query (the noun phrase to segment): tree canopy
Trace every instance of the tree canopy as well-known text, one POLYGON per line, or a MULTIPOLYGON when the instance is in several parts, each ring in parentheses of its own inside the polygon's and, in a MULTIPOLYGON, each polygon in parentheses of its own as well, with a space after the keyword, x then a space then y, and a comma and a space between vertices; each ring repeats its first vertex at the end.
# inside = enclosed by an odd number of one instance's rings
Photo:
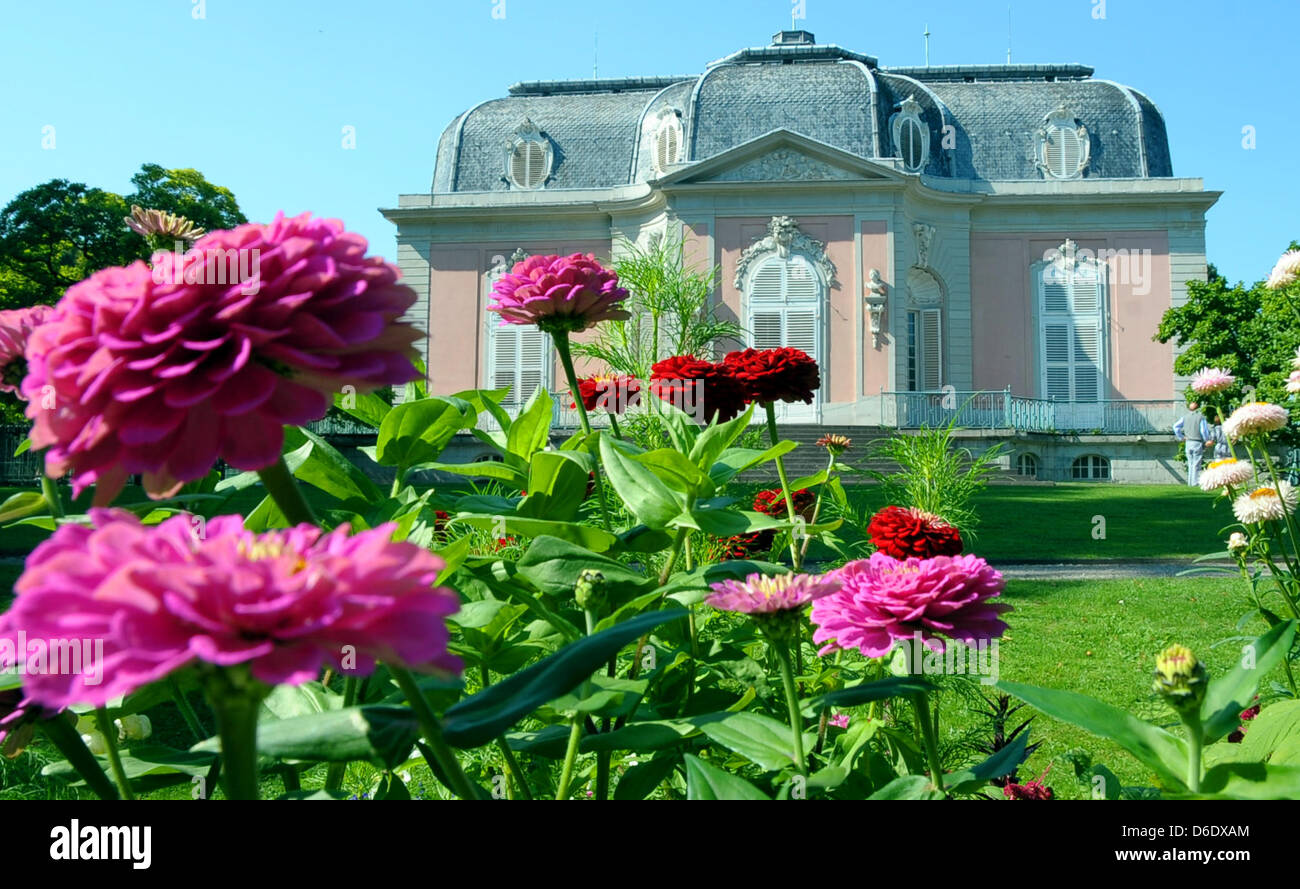
MULTIPOLYGON (((1241 281, 1232 287, 1211 264, 1207 282, 1189 281, 1187 303, 1166 310, 1154 339, 1163 343, 1173 340, 1182 351, 1175 361, 1176 373, 1189 376, 1206 367, 1219 367, 1231 372, 1238 377, 1237 388, 1227 394, 1236 402, 1252 388, 1257 399, 1287 406, 1292 411, 1293 423, 1300 422, 1300 406, 1284 389, 1300 344, 1300 283, 1293 283, 1275 290, 1267 288, 1261 279, 1248 287, 1241 281)), ((1300 247, 1293 241, 1290 250, 1300 247)))
POLYGON ((147 162, 132 178, 133 193, 126 196, 62 179, 51 180, 21 192, 0 211, 0 309, 55 303, 69 286, 107 266, 124 265, 150 256, 148 241, 127 229, 123 221, 133 204, 182 215, 209 230, 224 229, 247 221, 230 189, 208 182, 199 171, 191 169, 168 169, 147 162))

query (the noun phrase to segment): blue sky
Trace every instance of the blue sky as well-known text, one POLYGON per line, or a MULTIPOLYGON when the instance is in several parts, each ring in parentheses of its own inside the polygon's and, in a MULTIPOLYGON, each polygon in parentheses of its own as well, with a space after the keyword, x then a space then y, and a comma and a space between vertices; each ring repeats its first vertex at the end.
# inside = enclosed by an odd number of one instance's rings
MULTIPOLYGON (((200 0, 178 0, 0 1, 0 44, 4 49, 5 86, 0 124, 0 205, 30 186, 58 176, 124 193, 141 162, 193 168, 234 191, 248 217, 264 221, 280 209, 338 217, 370 239, 374 252, 395 255, 394 230, 376 208, 395 205, 397 195, 429 189, 438 135, 457 113, 520 80, 591 77, 596 44, 600 76, 684 74, 741 47, 767 44, 773 31, 788 26, 797 0, 656 0, 651 4, 604 0, 200 0), (355 149, 342 148, 344 126, 355 127, 355 149), (54 148, 41 147, 46 126, 53 126, 54 148)), ((1012 0, 1010 48, 1015 62, 1079 62, 1096 67, 1096 76, 1133 85, 1148 94, 1165 113, 1176 176, 1199 176, 1224 195, 1208 216, 1208 256, 1230 280, 1263 278, 1292 238, 1300 238, 1300 180, 1295 171, 1300 134, 1290 36, 1300 30, 1300 5, 1291 0, 1180 0, 1012 0), (1243 147, 1243 127, 1254 127, 1255 148, 1243 147)), ((1008 3, 973 0, 891 3, 856 0, 803 0, 801 25, 827 41, 877 56, 885 66, 924 63, 923 29, 930 25, 932 64, 1005 62, 1008 3)))

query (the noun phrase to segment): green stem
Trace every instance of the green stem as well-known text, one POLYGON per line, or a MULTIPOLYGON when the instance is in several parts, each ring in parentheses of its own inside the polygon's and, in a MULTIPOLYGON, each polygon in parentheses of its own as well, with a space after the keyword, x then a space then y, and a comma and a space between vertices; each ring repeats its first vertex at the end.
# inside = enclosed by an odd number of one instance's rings
POLYGON ((555 799, 560 800, 568 799, 569 789, 581 735, 581 721, 575 716, 571 721, 571 727, 560 779, 555 799))
POLYGON ((785 643, 774 641, 772 646, 777 654, 785 693, 792 738, 795 763, 799 774, 807 777, 807 764, 803 748, 802 730, 803 726, 794 679, 793 667, 789 649, 785 643))
MULTIPOLYGON (((526 800, 534 799, 526 782, 523 771, 506 739, 502 736, 496 739, 496 743, 506 763, 507 771, 514 781, 515 785, 526 800)), ((481 687, 485 689, 491 684, 489 668, 484 664, 480 664, 480 677, 481 687)), ((509 784, 506 788, 509 792, 509 784)))
POLYGON ((255 800, 259 798, 257 742, 257 725, 261 701, 270 690, 236 668, 219 668, 207 677, 206 690, 209 704, 216 717, 222 760, 221 780, 228 800, 255 800))
MULTIPOLYGON (((816 525, 819 519, 825 490, 831 479, 835 463, 835 455, 832 453, 829 458, 827 469, 827 479, 819 486, 814 508, 812 519, 810 524, 816 525)), ((806 557, 807 552, 812 538, 811 533, 805 537, 800 552, 801 558, 806 557)))
POLYGON ((395 477, 392 485, 390 489, 390 498, 396 498, 403 488, 406 474, 404 470, 399 467, 395 472, 395 477))
MULTIPOLYGON (((331 762, 327 769, 325 787, 326 791, 335 791, 341 788, 346 775, 347 762, 331 762)), ((359 682, 355 675, 345 675, 342 706, 346 709, 353 706, 356 702, 359 682)))
POLYGON ((932 720, 927 693, 921 692, 914 697, 916 717, 929 763, 932 783, 939 792, 944 792, 944 774, 939 755, 935 725, 932 720))
POLYGON ((662 586, 667 583, 675 567, 682 550, 683 545, 688 533, 688 529, 684 528, 679 528, 673 540, 668 559, 666 564, 659 577, 659 585, 662 586))
MULTIPOLYGON (((1291 547, 1297 554, 1297 558, 1300 558, 1300 535, 1297 535, 1297 528, 1293 517, 1290 511, 1286 509, 1285 504, 1283 509, 1286 526, 1290 537, 1291 547)), ((1268 468, 1269 472, 1274 484, 1274 489, 1281 498, 1282 485, 1271 456, 1265 448, 1260 448, 1263 452, 1263 460, 1268 468)), ((1292 569, 1294 576, 1296 567, 1288 556, 1286 547, 1282 546, 1283 555, 1292 569)))
POLYGON ((52 516, 56 519, 63 518, 65 514, 61 495, 56 482, 42 473, 41 478, 41 487, 43 496, 52 516))
POLYGON ((1201 789, 1203 733, 1199 715, 1195 713, 1191 713, 1182 717, 1188 733, 1188 765, 1187 782, 1189 790, 1194 793, 1199 793, 1201 789))
POLYGON ((80 735, 61 712, 53 718, 39 722, 39 727, 90 788, 100 799, 115 800, 120 798, 117 788, 104 772, 99 762, 86 746, 80 735))
POLYGON ((388 664, 390 671, 414 711, 428 747, 433 754, 438 766, 447 777, 453 791, 461 799, 471 800, 477 798, 473 785, 463 771, 456 756, 443 737, 438 720, 420 689, 413 675, 406 668, 388 664))
POLYGON ((192 706, 186 697, 174 673, 168 677, 168 686, 185 722, 195 737, 196 741, 204 741, 208 735, 192 706))
POLYGON ((615 415, 613 413, 609 413, 609 418, 611 426, 611 431, 615 438, 621 441, 624 440, 621 430, 615 415))
POLYGON ((123 768, 117 744, 117 728, 109 718, 106 709, 98 708, 95 712, 95 719, 99 730, 105 741, 110 768, 122 798, 130 801, 135 799, 130 783, 123 768))
MULTIPOLYGON (((799 572, 802 560, 796 531, 798 525, 790 485, 782 456, 778 455, 775 461, 791 524, 792 524, 790 546, 793 571, 799 572)), ((764 405, 766 412, 768 433, 771 445, 775 447, 778 443, 778 434, 776 422, 774 402, 766 402, 764 405)))
POLYGON ((566 376, 572 398, 578 413, 581 427, 585 435, 590 435, 591 428, 588 416, 581 395, 571 354, 568 331, 559 330, 552 332, 552 338, 566 376))
POLYGON ((291 525, 306 524, 319 524, 311 507, 300 491, 282 456, 276 462, 258 471, 259 475, 269 494, 291 525))

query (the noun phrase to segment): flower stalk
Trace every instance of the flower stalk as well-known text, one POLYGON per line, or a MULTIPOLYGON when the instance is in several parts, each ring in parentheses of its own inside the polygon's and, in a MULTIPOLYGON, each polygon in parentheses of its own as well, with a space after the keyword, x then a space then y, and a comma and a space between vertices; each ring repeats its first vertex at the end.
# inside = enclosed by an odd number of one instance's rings
POLYGON ((439 721, 410 671, 394 664, 388 664, 390 671, 416 715, 429 751, 433 754, 434 760, 430 765, 446 775, 452 790, 461 800, 472 800, 478 798, 474 787, 462 769, 456 756, 443 737, 439 721))
MULTIPOLYGON (((775 459, 775 463, 786 503, 789 519, 793 526, 791 532, 790 550, 793 570, 797 572, 801 569, 802 558, 795 529, 798 525, 794 504, 789 481, 782 456, 778 455, 775 459)), ((779 443, 775 414, 775 403, 770 401, 764 403, 770 443, 774 447, 779 443)))
POLYGON ((95 710, 95 719, 97 727, 104 738, 111 771, 122 798, 130 801, 135 799, 129 780, 125 774, 117 744, 117 728, 108 717, 106 710, 101 707, 95 710))
POLYGON ((291 525, 306 524, 318 525, 318 521, 310 505, 303 495, 287 466, 282 455, 276 462, 258 471, 258 474, 269 494, 291 525))

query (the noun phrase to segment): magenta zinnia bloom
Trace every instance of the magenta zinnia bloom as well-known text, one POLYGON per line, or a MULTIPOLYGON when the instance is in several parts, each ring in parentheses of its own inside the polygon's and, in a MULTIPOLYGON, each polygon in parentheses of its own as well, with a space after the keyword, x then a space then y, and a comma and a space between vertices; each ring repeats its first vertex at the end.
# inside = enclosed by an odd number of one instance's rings
POLYGON ((1196 393, 1203 395, 1222 391, 1231 387, 1236 381, 1236 377, 1226 370, 1219 368, 1206 368, 1196 373, 1192 378, 1191 387, 1196 393))
POLYGON ((0 392, 7 392, 22 397, 20 387, 27 373, 27 362, 23 354, 33 331, 48 318, 53 311, 51 306, 39 305, 28 308, 0 311, 0 392))
POLYGON ((618 274, 601 266, 591 254, 576 253, 569 256, 533 256, 515 264, 511 272, 502 276, 494 285, 493 296, 496 302, 488 306, 488 311, 499 313, 503 324, 535 324, 549 331, 580 331, 606 320, 627 320, 632 316, 618 305, 630 296, 626 290, 618 286, 618 274))
POLYGON ((809 603, 835 593, 840 587, 840 581, 830 576, 818 576, 803 574, 783 574, 770 577, 755 573, 749 575, 744 582, 729 579, 719 583, 711 584, 712 593, 705 599, 706 603, 717 609, 749 614, 767 614, 798 609, 809 603))
POLYGON ((169 496, 185 482, 204 477, 219 457, 239 469, 258 470, 280 458, 284 427, 321 419, 344 385, 363 391, 417 379, 412 343, 421 333, 398 319, 417 298, 411 288, 398 284, 399 270, 379 257, 366 257, 367 242, 334 220, 279 216, 268 225, 251 224, 206 235, 187 254, 156 253, 152 270, 143 263, 103 270, 70 288, 28 345, 29 374, 24 384, 34 449, 47 448, 46 469, 55 478, 72 471, 75 492, 95 482, 97 504, 109 503, 131 473, 142 473, 150 496, 169 496), (44 409, 35 398, 48 384, 56 398, 53 409, 44 409))
POLYGON ((981 558, 969 555, 899 560, 879 552, 866 559, 849 563, 834 573, 842 583, 841 591, 813 603, 811 619, 818 627, 813 641, 833 643, 822 648, 822 654, 838 649, 858 648, 867 658, 887 655, 896 640, 911 640, 918 632, 928 648, 943 650, 938 635, 969 643, 1000 637, 1008 627, 999 617, 1012 606, 988 601, 1000 595, 1005 585, 1002 576, 981 558))
POLYGON ((79 703, 101 705, 198 660, 221 666, 248 664, 253 676, 267 683, 300 683, 317 677, 324 663, 349 673, 370 673, 377 659, 422 670, 460 671, 461 662, 446 651, 449 636, 444 618, 460 609, 457 593, 433 585, 445 562, 420 546, 391 540, 392 523, 349 536, 347 525, 327 534, 309 525, 259 534, 244 530, 238 515, 209 520, 201 538, 195 535, 194 517, 182 514, 150 527, 123 510, 91 510, 92 526, 64 524, 29 556, 11 610, 0 618, 0 638, 60 640, 102 649, 102 659, 76 673, 28 673, 23 686, 31 701, 53 709, 79 703))

